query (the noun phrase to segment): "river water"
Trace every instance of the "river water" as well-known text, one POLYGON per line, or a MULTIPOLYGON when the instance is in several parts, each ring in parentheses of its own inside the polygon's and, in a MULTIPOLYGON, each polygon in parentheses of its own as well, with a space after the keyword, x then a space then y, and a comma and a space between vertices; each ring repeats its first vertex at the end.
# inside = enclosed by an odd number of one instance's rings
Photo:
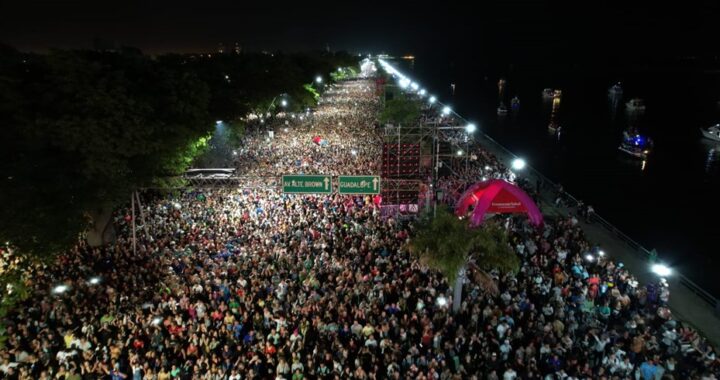
POLYGON ((598 213, 648 249, 657 249, 660 258, 715 295, 720 295, 720 282, 713 278, 720 267, 717 254, 720 235, 720 144, 702 138, 698 128, 720 122, 720 74, 687 70, 629 69, 596 69, 509 66, 493 69, 492 65, 456 64, 442 58, 418 59, 410 65, 407 61, 398 63, 398 67, 463 116, 554 181, 561 183, 568 192, 592 206, 598 213), (632 126, 653 139, 655 148, 645 162, 618 151, 623 131, 632 126), (541 98, 543 88, 557 88, 563 91, 557 120, 562 127, 559 138, 548 131, 552 102, 541 98), (517 95, 520 100, 520 109, 502 118, 495 111, 499 101, 498 81, 501 77, 506 80, 504 100, 510 109, 510 99, 517 95), (634 96, 644 99, 647 107, 643 114, 627 113, 624 103, 634 96), (608 86, 621 80, 625 91, 620 99, 608 97, 608 86), (453 95, 450 83, 456 84, 453 95))

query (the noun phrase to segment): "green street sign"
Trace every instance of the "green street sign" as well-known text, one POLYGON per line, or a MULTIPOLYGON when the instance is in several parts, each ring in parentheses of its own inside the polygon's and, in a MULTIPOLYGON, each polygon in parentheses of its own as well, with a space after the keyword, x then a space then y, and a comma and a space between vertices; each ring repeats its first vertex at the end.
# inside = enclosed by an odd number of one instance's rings
POLYGON ((283 193, 290 193, 303 194, 314 193, 328 194, 332 193, 332 181, 331 176, 315 175, 284 175, 282 178, 283 193))
POLYGON ((380 191, 380 187, 381 181, 379 176, 339 176, 339 183, 338 192, 341 194, 378 194, 380 191))

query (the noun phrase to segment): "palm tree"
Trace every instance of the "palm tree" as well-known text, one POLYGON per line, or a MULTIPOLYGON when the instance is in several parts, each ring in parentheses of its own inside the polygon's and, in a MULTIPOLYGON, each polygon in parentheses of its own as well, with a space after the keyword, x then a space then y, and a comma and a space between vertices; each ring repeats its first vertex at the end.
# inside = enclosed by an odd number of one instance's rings
POLYGON ((435 217, 426 214, 418 223, 410 242, 410 250, 419 255, 421 260, 431 267, 441 272, 447 279, 449 284, 453 284, 453 312, 457 312, 460 307, 462 295, 462 286, 464 282, 466 270, 470 264, 476 269, 475 281, 479 281, 487 292, 496 292, 497 288, 492 279, 485 271, 495 268, 505 271, 517 271, 519 264, 519 260, 508 244, 506 232, 498 226, 493 224, 484 225, 478 228, 471 228, 467 220, 460 219, 445 209, 439 209, 435 217))

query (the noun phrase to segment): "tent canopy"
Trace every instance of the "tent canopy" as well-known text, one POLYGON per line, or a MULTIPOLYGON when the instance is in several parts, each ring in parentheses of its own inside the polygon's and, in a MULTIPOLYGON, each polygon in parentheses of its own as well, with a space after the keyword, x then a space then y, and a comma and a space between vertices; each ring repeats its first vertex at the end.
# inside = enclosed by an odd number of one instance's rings
POLYGON ((457 216, 465 216, 470 206, 474 207, 473 213, 471 219, 471 225, 476 226, 481 224, 486 213, 526 213, 534 226, 541 226, 543 223, 543 217, 537 206, 525 192, 515 185, 504 180, 495 179, 476 183, 464 192, 457 204, 455 212, 457 216))

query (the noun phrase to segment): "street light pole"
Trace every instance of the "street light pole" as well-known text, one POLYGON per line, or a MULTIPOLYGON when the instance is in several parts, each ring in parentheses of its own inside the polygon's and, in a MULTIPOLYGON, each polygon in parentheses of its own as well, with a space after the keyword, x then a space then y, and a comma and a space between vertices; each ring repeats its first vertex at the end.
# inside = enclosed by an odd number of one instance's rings
POLYGON ((437 209, 438 195, 439 191, 438 188, 439 166, 439 140, 438 129, 439 125, 436 125, 435 130, 434 128, 435 147, 433 181, 433 194, 434 198, 433 207, 433 217, 436 217, 437 209))
POLYGON ((274 105, 274 103, 277 98, 277 96, 275 96, 266 110, 265 114, 267 114, 272 106, 274 105))

